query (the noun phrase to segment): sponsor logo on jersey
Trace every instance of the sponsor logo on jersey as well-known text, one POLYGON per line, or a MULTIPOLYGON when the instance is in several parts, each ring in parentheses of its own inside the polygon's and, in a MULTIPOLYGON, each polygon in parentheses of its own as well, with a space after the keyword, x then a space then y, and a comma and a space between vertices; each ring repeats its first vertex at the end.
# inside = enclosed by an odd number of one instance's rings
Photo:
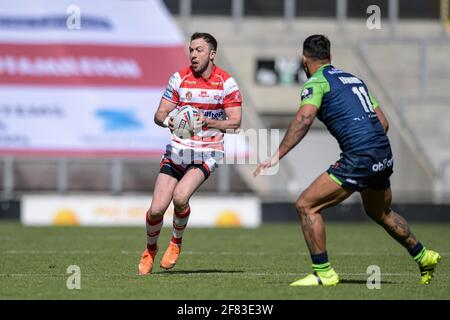
POLYGON ((163 95, 166 98, 170 100, 174 99, 173 98, 173 94, 174 96, 173 90, 169 87, 171 86, 168 86, 165 91, 163 95))
POLYGON ((301 94, 301 100, 308 99, 308 98, 312 98, 313 94, 313 88, 304 88, 301 94))
POLYGON ((211 85, 214 86, 221 86, 222 84, 222 82, 211 82, 211 85))
POLYGON ((224 114, 223 110, 206 110, 208 111, 203 111, 203 116, 214 120, 219 120, 223 119, 224 115, 224 114))
POLYGON ((384 171, 384 170, 393 166, 393 160, 392 158, 390 159, 385 158, 382 162, 380 162, 373 164, 372 169, 372 171, 377 172, 384 171))
POLYGON ((240 98, 240 92, 238 91, 237 90, 234 97, 234 101, 238 101, 240 98))
POLYGON ((222 100, 221 99, 221 96, 219 95, 214 95, 214 99, 218 101, 222 100))
POLYGON ((185 80, 184 83, 190 85, 195 85, 196 83, 196 81, 185 80))
POLYGON ((169 84, 167 86, 165 91, 163 95, 164 97, 170 100, 172 100, 174 96, 174 92, 173 88, 175 87, 176 83, 177 76, 176 75, 172 75, 169 80, 169 84))
POLYGON ((201 97, 205 98, 209 97, 209 96, 206 90, 202 90, 199 95, 199 97, 201 97))

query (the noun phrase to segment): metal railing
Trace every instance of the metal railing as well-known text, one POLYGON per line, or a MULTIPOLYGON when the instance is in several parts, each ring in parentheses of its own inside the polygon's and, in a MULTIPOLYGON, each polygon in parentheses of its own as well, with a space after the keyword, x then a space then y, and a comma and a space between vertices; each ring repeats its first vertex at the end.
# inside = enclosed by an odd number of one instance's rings
MULTIPOLYGON (((113 194, 120 194, 123 190, 123 164, 130 161, 146 163, 158 163, 159 159, 151 159, 141 160, 121 158, 114 158, 108 159, 109 164, 110 178, 109 188, 104 188, 113 194)), ((17 190, 15 174, 15 165, 20 159, 12 156, 3 157, 3 175, 1 199, 5 201, 13 199, 17 190)), ((59 194, 65 194, 70 190, 69 171, 69 164, 71 161, 81 163, 87 159, 71 159, 64 157, 59 158, 44 158, 44 161, 52 162, 56 161, 55 168, 56 174, 55 191, 59 194)), ((42 158, 37 159, 27 158, 26 161, 30 163, 37 163, 43 161, 42 158)), ((91 164, 96 162, 96 158, 89 158, 87 164, 91 164)))

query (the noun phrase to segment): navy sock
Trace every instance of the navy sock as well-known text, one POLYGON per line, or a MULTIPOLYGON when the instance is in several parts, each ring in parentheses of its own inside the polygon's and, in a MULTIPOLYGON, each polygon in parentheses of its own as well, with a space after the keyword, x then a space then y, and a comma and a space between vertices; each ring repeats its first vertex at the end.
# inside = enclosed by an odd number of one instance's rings
POLYGON ((324 253, 316 254, 311 254, 312 263, 315 264, 321 264, 326 263, 328 262, 328 258, 327 251, 322 252, 324 253))
POLYGON ((425 247, 419 242, 412 248, 408 249, 409 254, 413 257, 417 256, 423 249, 425 247))
POLYGON ((413 248, 409 249, 408 250, 410 254, 416 262, 419 262, 425 253, 425 248, 419 241, 413 248))
POLYGON ((328 256, 326 250, 325 252, 318 254, 311 254, 312 263, 312 267, 314 271, 319 272, 323 272, 328 271, 331 269, 331 265, 328 260, 328 256))

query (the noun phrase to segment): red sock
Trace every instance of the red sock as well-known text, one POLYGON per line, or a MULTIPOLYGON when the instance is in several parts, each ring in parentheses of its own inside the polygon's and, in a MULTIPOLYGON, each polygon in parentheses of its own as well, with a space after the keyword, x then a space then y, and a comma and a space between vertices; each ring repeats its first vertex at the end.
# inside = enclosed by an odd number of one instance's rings
POLYGON ((188 205, 184 211, 180 212, 175 211, 173 217, 173 233, 172 237, 171 242, 176 244, 181 247, 183 233, 187 225, 190 213, 190 206, 188 205))
POLYGON ((157 243, 161 229, 163 225, 163 217, 153 218, 152 217, 149 211, 147 211, 146 216, 147 241, 147 248, 149 251, 153 251, 157 250, 157 243))

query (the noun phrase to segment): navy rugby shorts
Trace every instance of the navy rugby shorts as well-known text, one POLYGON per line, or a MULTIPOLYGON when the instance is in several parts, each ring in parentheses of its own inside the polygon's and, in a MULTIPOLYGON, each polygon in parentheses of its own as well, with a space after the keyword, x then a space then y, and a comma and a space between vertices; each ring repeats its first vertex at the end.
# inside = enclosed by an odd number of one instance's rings
POLYGON ((333 165, 331 165, 327 172, 334 181, 343 187, 356 191, 361 191, 365 189, 386 189, 390 187, 390 181, 389 179, 393 172, 393 157, 390 147, 359 151, 354 153, 342 153, 340 159, 333 165))

